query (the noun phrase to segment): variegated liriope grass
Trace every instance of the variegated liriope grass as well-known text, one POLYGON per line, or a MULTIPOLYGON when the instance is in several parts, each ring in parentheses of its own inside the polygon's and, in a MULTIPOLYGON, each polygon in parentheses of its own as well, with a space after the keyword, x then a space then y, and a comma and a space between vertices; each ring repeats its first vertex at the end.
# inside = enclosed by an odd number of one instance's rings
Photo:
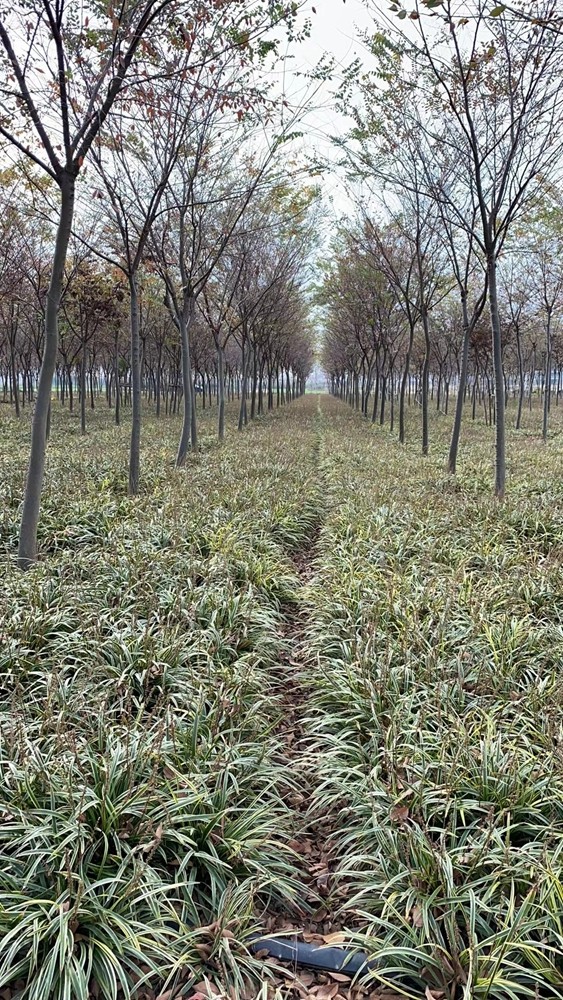
POLYGON ((316 692, 310 725, 316 735, 318 786, 312 816, 332 814, 337 874, 333 902, 355 941, 379 962, 377 980, 416 998, 433 989, 452 999, 563 996, 563 500, 561 419, 554 406, 552 437, 546 448, 539 439, 540 414, 526 415, 527 427, 509 435, 509 490, 504 505, 492 500, 493 430, 466 421, 458 480, 443 472, 451 421, 436 415, 430 457, 420 455, 418 413, 411 411, 408 444, 402 449, 388 431, 365 424, 341 403, 326 401, 320 461, 328 513, 319 539, 315 577, 308 587, 307 650, 316 692))
POLYGON ((92 991, 107 999, 138 997, 147 987, 190 993, 190 984, 206 975, 225 995, 246 997, 257 966, 242 947, 267 906, 289 908, 301 891, 290 843, 294 820, 286 804, 288 788, 314 767, 317 787, 309 819, 332 817, 336 882, 331 904, 354 942, 378 959, 377 979, 414 998, 429 989, 453 999, 561 996, 563 992, 561 849, 563 810, 561 699, 563 508, 561 419, 554 406, 552 440, 541 446, 537 411, 509 439, 509 497, 502 506, 491 499, 493 433, 480 422, 465 421, 458 479, 443 472, 450 422, 440 414, 433 420, 430 458, 419 456, 419 413, 411 408, 406 448, 329 397, 307 398, 237 435, 231 423, 225 447, 215 445, 212 413, 202 423, 202 449, 181 472, 172 468, 178 420, 147 417, 143 434, 142 493, 135 501, 126 497, 127 426, 113 428, 107 414, 95 413, 83 440, 72 417, 55 410, 40 531, 41 563, 25 576, 15 570, 14 555, 28 429, 1 414, 0 476, 6 487, 0 530, 4 551, 0 605, 0 981, 26 1000, 86 1000, 92 991), (287 771, 276 734, 285 618, 298 601, 301 641, 315 693, 306 718, 308 758, 287 771), (321 525, 311 576, 299 581, 291 555, 303 550, 321 525))
POLYGON ((211 416, 202 425, 202 449, 181 472, 172 468, 178 421, 147 419, 143 433, 142 492, 136 500, 126 498, 127 427, 114 428, 105 414, 95 414, 87 438, 76 435, 72 416, 55 411, 40 528, 41 563, 23 576, 15 567, 14 558, 27 428, 3 421, 2 479, 7 488, 0 527, 4 551, 0 608, 0 984, 26 1000, 84 1000, 91 995, 120 1000, 179 987, 185 991, 203 976, 238 997, 256 964, 242 946, 267 905, 289 905, 299 891, 291 847, 292 818, 284 797, 295 778, 281 766, 276 726, 280 711, 271 680, 283 650, 283 609, 296 599, 297 577, 289 554, 302 545, 316 522, 319 499, 315 469, 316 433, 305 408, 262 420, 239 436, 231 425, 228 447, 216 447, 211 416))

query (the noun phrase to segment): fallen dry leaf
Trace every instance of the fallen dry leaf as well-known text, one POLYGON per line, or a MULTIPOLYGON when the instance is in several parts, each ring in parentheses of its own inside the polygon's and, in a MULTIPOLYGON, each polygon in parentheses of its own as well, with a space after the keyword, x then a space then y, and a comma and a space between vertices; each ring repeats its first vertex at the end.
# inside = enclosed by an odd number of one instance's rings
POLYGON ((408 806, 393 806, 390 811, 390 819, 394 822, 402 823, 406 821, 409 815, 409 810, 408 806))
POLYGON ((314 974, 310 972, 304 971, 299 973, 297 980, 296 985, 302 985, 307 987, 313 984, 315 980, 314 974))
POLYGON ((293 839, 288 842, 288 847, 297 853, 307 855, 311 853, 312 847, 310 840, 305 839, 301 840, 293 839))
POLYGON ((324 943, 330 945, 334 945, 343 943, 346 939, 346 935, 342 932, 335 932, 323 936, 324 943))
POLYGON ((321 985, 312 989, 310 993, 320 1000, 332 1000, 338 992, 338 985, 328 985, 321 985))
POLYGON ((210 945, 206 945, 202 943, 195 943, 195 949, 203 960, 206 961, 210 956, 212 951, 212 947, 210 945))

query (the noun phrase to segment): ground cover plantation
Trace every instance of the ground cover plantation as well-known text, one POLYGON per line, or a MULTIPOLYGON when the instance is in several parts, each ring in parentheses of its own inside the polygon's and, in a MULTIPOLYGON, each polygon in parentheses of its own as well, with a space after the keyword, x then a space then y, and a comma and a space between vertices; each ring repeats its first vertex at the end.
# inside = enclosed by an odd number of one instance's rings
MULTIPOLYGON (((74 424, 54 428, 42 531, 43 563, 27 576, 6 564, 2 591, 0 911, 0 981, 31 998, 84 997, 95 982, 96 996, 130 995, 140 977, 160 986, 192 980, 204 957, 212 959, 217 979, 239 986, 244 962, 231 963, 231 941, 242 937, 271 898, 289 899, 298 891, 288 842, 292 824, 280 790, 293 780, 281 770, 273 729, 279 712, 270 689, 283 643, 280 606, 294 598, 296 577, 287 554, 305 538, 316 515, 317 493, 311 478, 314 431, 296 414, 264 426, 227 455, 207 441, 182 475, 175 473, 164 450, 178 428, 153 423, 145 435, 147 491, 133 504, 127 498, 127 429, 107 428, 86 441, 74 436, 74 424)), ((21 458, 15 433, 1 475, 14 499, 21 487, 21 458)), ((16 499, 3 510, 2 540, 10 554, 16 541, 16 499)))
POLYGON ((557 472, 561 436, 541 450, 531 427, 512 436, 510 499, 501 507, 487 493, 493 443, 480 425, 466 425, 463 469, 458 482, 443 472, 449 422, 441 417, 435 429, 438 441, 429 460, 391 444, 388 437, 340 410, 328 419, 321 458, 328 512, 320 537, 315 576, 309 587, 307 637, 315 690, 311 727, 317 735, 317 809, 334 817, 335 884, 345 923, 358 928, 360 941, 389 971, 389 983, 396 975, 410 997, 423 995, 424 983, 457 997, 561 996, 563 988, 561 897, 563 782, 561 747, 562 569, 562 486, 557 472))
POLYGON ((81 438, 73 418, 55 408, 40 529, 41 562, 25 575, 14 567, 27 427, 2 413, 0 477, 6 486, 1 525, 3 583, 0 600, 0 987, 8 998, 259 997, 363 995, 450 998, 560 997, 563 991, 562 863, 563 805, 561 654, 563 650, 561 416, 554 406, 549 444, 538 442, 538 413, 525 413, 522 428, 509 438, 509 497, 502 505, 490 497, 492 429, 466 419, 457 480, 443 472, 451 419, 435 414, 430 456, 418 456, 417 408, 409 408, 406 447, 329 396, 308 395, 230 438, 228 450, 215 444, 213 410, 203 418, 200 453, 190 455, 185 470, 173 469, 175 420, 147 417, 143 433, 143 486, 139 497, 127 498, 127 431, 96 410, 90 435, 81 438), (252 932, 287 926, 344 935, 379 963, 365 989, 277 972, 246 949, 252 932))

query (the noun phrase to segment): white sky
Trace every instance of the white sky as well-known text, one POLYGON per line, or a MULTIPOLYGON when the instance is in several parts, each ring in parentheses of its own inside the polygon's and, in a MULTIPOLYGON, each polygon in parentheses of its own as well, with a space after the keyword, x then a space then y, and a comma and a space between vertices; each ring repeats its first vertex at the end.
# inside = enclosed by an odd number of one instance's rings
MULTIPOLYGON (((311 36, 299 45, 291 45, 289 51, 291 56, 287 67, 299 71, 310 71, 317 65, 325 53, 334 56, 337 64, 333 79, 323 84, 313 100, 314 108, 307 114, 303 127, 305 133, 304 144, 307 153, 333 158, 334 152, 330 139, 331 135, 342 134, 351 123, 335 111, 332 93, 338 86, 339 71, 351 63, 357 57, 369 59, 359 33, 374 26, 373 18, 360 0, 307 0, 305 14, 312 19, 311 36), (314 6, 316 13, 311 13, 314 6)), ((346 203, 342 190, 341 182, 337 176, 325 174, 322 180, 326 195, 334 200, 336 210, 342 209, 346 203)), ((289 73, 286 88, 295 101, 296 94, 303 93, 304 82, 301 78, 293 79, 289 73)))
POLYGON ((295 50, 300 63, 313 67, 325 51, 331 52, 344 65, 352 60, 354 56, 362 53, 362 47, 358 40, 358 28, 365 29, 373 25, 373 19, 360 0, 314 0, 308 3, 307 12, 315 6, 316 14, 311 13, 312 28, 311 36, 295 50))

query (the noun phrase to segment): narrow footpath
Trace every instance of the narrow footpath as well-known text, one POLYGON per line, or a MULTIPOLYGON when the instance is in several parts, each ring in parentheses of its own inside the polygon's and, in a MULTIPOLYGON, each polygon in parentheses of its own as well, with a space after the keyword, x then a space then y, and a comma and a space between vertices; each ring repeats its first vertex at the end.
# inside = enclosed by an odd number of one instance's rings
MULTIPOLYGON (((344 945, 348 937, 345 926, 338 912, 338 896, 334 883, 334 849, 331 818, 319 815, 315 807, 314 791, 319 780, 317 763, 319 751, 313 725, 314 719, 312 672, 314 666, 308 654, 307 631, 311 610, 308 606, 307 592, 316 575, 315 558, 322 544, 322 533, 326 514, 325 495, 321 462, 323 442, 323 417, 319 397, 317 415, 317 437, 314 456, 319 502, 318 516, 305 544, 291 556, 299 582, 296 601, 285 608, 283 634, 288 652, 281 657, 278 696, 283 717, 277 730, 281 740, 283 764, 294 780, 288 783, 287 802, 295 813, 294 834, 290 845, 296 854, 296 877, 303 887, 300 904, 293 913, 272 913, 264 924, 265 935, 289 935, 314 946, 344 945)), ((401 1000, 401 995, 387 988, 353 983, 352 977, 339 972, 325 972, 264 957, 267 963, 280 969, 273 978, 277 988, 272 994, 276 1000, 309 1000, 401 1000)))

